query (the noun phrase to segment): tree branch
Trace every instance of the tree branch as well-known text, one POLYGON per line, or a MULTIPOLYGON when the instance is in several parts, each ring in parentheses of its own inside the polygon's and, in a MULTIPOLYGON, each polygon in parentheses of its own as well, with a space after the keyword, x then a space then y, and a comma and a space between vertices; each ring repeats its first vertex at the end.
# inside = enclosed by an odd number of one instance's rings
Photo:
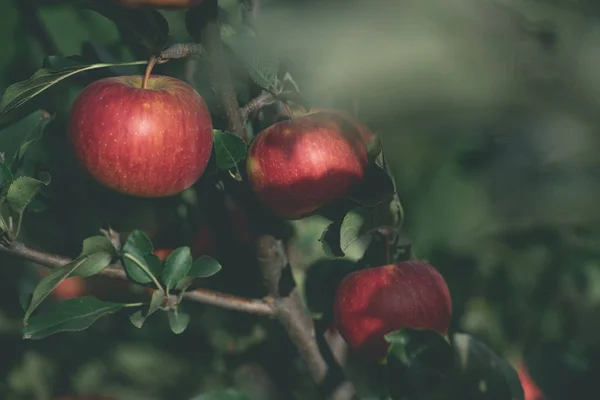
POLYGON ((247 132, 240 112, 239 105, 227 63, 224 55, 223 48, 218 20, 218 8, 216 0, 211 0, 211 3, 207 3, 208 12, 210 12, 208 19, 202 30, 201 36, 204 47, 207 51, 211 65, 212 75, 212 84, 220 103, 224 107, 228 123, 228 129, 237 135, 245 142, 247 141, 247 132))
POLYGON ((354 398, 355 394, 353 385, 342 377, 330 391, 324 386, 330 367, 322 356, 317 342, 314 324, 306 309, 298 291, 282 243, 269 235, 265 235, 258 238, 257 245, 257 258, 264 279, 264 283, 274 300, 275 315, 281 323, 299 352, 301 357, 307 365, 311 376, 326 397, 338 400, 354 398))
MULTIPOLYGON (((275 317, 274 307, 269 300, 248 299, 205 289, 200 288, 183 294, 182 298, 191 301, 217 306, 222 308, 264 316, 275 317)), ((33 249, 20 242, 14 242, 9 246, 0 245, 0 252, 15 256, 47 267, 53 269, 62 267, 72 261, 70 258, 33 249)), ((127 280, 127 276, 120 264, 113 264, 103 270, 98 274, 106 277, 127 280)), ((177 295, 171 295, 173 301, 177 300, 177 295)))

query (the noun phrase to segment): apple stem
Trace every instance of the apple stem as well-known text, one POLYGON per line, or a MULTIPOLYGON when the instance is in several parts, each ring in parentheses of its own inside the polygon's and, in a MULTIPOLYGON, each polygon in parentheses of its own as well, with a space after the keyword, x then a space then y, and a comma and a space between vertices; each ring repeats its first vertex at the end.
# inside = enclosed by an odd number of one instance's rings
POLYGON ((152 55, 149 60, 146 68, 142 83, 142 89, 147 89, 148 82, 153 68, 156 64, 158 62, 158 58, 156 56, 152 55))

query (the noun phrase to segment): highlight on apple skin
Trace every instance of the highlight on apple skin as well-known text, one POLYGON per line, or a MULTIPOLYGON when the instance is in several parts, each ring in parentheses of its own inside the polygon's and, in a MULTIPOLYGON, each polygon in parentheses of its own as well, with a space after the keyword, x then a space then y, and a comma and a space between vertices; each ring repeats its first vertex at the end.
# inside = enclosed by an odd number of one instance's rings
POLYGON ((452 312, 451 298, 446 282, 440 273, 425 261, 412 260, 378 267, 363 269, 347 275, 337 288, 334 305, 334 325, 351 348, 366 359, 378 362, 384 359, 387 355, 389 344, 385 339, 385 334, 405 328, 431 330, 446 336, 450 325, 452 312))
POLYGON ((259 133, 250 145, 247 158, 247 170, 249 182, 258 199, 268 208, 281 217, 290 220, 300 219, 310 215, 323 206, 346 195, 353 186, 362 180, 368 160, 366 144, 360 132, 350 121, 328 112, 317 112, 275 123, 259 133))
POLYGON ((78 161, 91 176, 107 187, 119 192, 140 197, 161 197, 174 195, 188 188, 198 180, 205 170, 211 155, 213 144, 212 120, 207 105, 199 94, 187 83, 172 77, 153 75, 149 79, 147 88, 142 88, 142 76, 126 76, 105 78, 91 83, 79 95, 72 107, 68 124, 69 139, 78 161))
POLYGON ((150 8, 161 9, 169 9, 174 10, 187 9, 202 3, 205 0, 112 0, 116 3, 125 8, 136 9, 150 8))

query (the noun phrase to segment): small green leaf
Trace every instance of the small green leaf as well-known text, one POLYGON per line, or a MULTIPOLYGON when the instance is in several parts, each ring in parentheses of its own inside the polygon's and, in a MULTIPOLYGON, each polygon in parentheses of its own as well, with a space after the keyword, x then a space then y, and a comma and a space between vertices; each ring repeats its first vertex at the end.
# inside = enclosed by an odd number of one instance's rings
POLYGON ((232 133, 218 130, 213 130, 214 140, 214 145, 217 167, 226 170, 237 167, 238 163, 246 157, 247 152, 247 148, 243 141, 237 136, 232 133))
POLYGON ((102 301, 94 297, 88 296, 83 297, 74 298, 59 302, 51 306, 43 312, 30 318, 28 322, 24 327, 23 334, 23 339, 42 339, 58 332, 71 331, 80 331, 88 328, 101 317, 118 311, 125 307, 125 304, 102 301))
POLYGON ((187 247, 180 247, 174 250, 166 259, 162 273, 162 280, 168 290, 175 288, 180 281, 185 278, 192 265, 192 257, 190 248, 186 246, 187 247))
POLYGON ((214 275, 219 272, 222 268, 221 264, 216 260, 209 256, 203 255, 194 261, 187 275, 187 276, 191 277, 202 278, 206 278, 214 275))
POLYGON ((25 313, 24 318, 25 323, 33 312, 50 293, 63 281, 70 276, 79 276, 84 277, 91 276, 96 274, 109 265, 111 258, 110 254, 103 252, 95 253, 90 256, 85 256, 79 257, 62 267, 53 270, 46 276, 40 280, 33 293, 31 301, 28 308, 25 313))
POLYGON ((364 235, 368 233, 372 229, 376 227, 373 223, 373 212, 371 209, 364 207, 358 207, 349 212, 343 219, 340 229, 340 247, 345 252, 354 243, 364 235))
POLYGON ((232 388, 222 389, 206 392, 200 395, 195 397, 190 400, 252 400, 252 397, 247 394, 232 388))
POLYGON ((168 311, 168 318, 170 327, 173 333, 178 334, 183 333, 186 329, 190 321, 190 315, 186 313, 177 310, 173 311, 168 311))
POLYGON ((90 255, 97 252, 106 252, 110 254, 116 254, 114 247, 110 241, 106 236, 98 235, 87 238, 83 241, 83 245, 81 255, 90 255))
POLYGON ((395 188, 393 179, 384 169, 373 163, 370 163, 367 167, 363 178, 359 184, 351 191, 348 196, 361 205, 369 207, 373 207, 386 201, 388 202, 392 200, 395 192, 395 188))
POLYGON ((139 310, 130 316, 130 320, 133 325, 138 328, 142 328, 143 325, 146 319, 160 308, 165 297, 165 293, 161 290, 156 290, 152 295, 151 301, 148 310, 139 310))
POLYGON ((19 177, 13 181, 8 190, 6 197, 6 202, 13 211, 19 214, 22 214, 31 200, 39 193, 43 186, 49 185, 49 178, 46 182, 29 177, 19 177))
POLYGON ((122 249, 122 254, 129 253, 136 261, 129 258, 124 256, 122 257, 124 267, 130 278, 138 283, 145 284, 152 282, 152 278, 135 262, 137 261, 147 268, 151 273, 155 274, 152 268, 156 268, 156 264, 151 260, 151 266, 146 259, 152 259, 151 254, 153 250, 153 245, 151 241, 145 233, 139 230, 134 230, 128 237, 125 242, 122 249))
POLYGON ((8 87, 3 94, 0 100, 0 120, 11 111, 21 106, 34 97, 61 81, 69 77, 82 72, 100 68, 105 68, 113 66, 122 66, 146 64, 148 61, 134 61, 136 62, 116 63, 104 63, 73 67, 58 70, 40 69, 30 78, 24 81, 18 82, 8 87))
POLYGON ((151 239, 142 231, 138 230, 135 230, 130 233, 123 246, 123 251, 128 252, 134 254, 140 254, 143 256, 151 254, 154 249, 151 239))
POLYGON ((122 260, 124 268, 126 271, 128 276, 134 281, 141 284, 146 284, 154 281, 153 280, 144 269, 145 268, 151 273, 153 274, 148 264, 145 259, 145 257, 138 254, 133 253, 123 252, 122 260))
POLYGON ((89 277, 97 274, 100 272, 110 264, 112 260, 112 254, 105 251, 99 251, 83 257, 87 257, 86 261, 78 268, 71 274, 74 276, 89 277))
POLYGON ((49 123, 53 120, 53 116, 46 111, 42 110, 38 110, 25 117, 7 126, 0 131, 0 151, 4 153, 4 164, 14 171, 16 166, 23 156, 29 145, 40 139, 44 130, 49 123))
POLYGON ((75 67, 79 67, 84 66, 89 64, 89 62, 86 62, 85 58, 79 55, 66 56, 66 57, 58 55, 50 55, 43 58, 41 68, 51 69, 54 70, 75 67))
POLYGON ((344 257, 345 255, 344 251, 340 248, 340 235, 341 221, 334 221, 327 226, 319 239, 321 243, 323 250, 328 257, 344 257))

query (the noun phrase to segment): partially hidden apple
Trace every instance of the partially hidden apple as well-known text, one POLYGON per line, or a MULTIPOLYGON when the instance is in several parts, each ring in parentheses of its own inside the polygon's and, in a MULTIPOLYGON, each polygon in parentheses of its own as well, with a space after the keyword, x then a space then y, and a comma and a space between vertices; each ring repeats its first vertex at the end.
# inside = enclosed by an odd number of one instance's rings
POLYGON ((136 9, 150 8, 161 9, 186 9, 197 5, 203 2, 205 0, 114 0, 114 2, 125 8, 136 9))
POLYGON ((152 252, 162 261, 165 261, 170 254, 175 250, 173 249, 156 249, 152 252))
POLYGON ((384 266, 359 270, 346 276, 337 288, 334 303, 334 324, 351 349, 367 359, 378 362, 386 358, 389 346, 384 336, 391 332, 406 328, 430 330, 446 336, 451 320, 452 308, 449 290, 443 277, 435 268, 424 261, 412 260, 384 266))
MULTIPOLYGON (((50 294, 50 297, 57 301, 61 301, 65 300, 84 296, 88 294, 88 289, 84 278, 77 276, 72 276, 65 279, 60 283, 56 287, 50 294)), ((46 270, 40 270, 40 277, 45 277, 50 272, 46 270)))
POLYGON ((521 362, 516 368, 524 393, 524 400, 544 400, 544 395, 542 391, 533 380, 525 363, 521 362))
POLYGON ((105 78, 91 83, 79 95, 72 107, 68 124, 68 135, 77 159, 89 174, 102 184, 116 191, 140 197, 161 197, 174 195, 188 188, 198 180, 206 168, 212 151, 213 141, 212 121, 207 105, 199 94, 187 83, 172 77, 151 75, 146 88, 142 88, 143 76, 126 76, 105 78))
POLYGON ((354 185, 362 180, 367 163, 367 147, 359 131, 353 124, 334 113, 324 112, 317 112, 278 122, 261 131, 250 145, 247 158, 247 170, 249 182, 258 199, 268 208, 281 217, 290 220, 300 219, 310 215, 323 206, 346 195, 354 185))

